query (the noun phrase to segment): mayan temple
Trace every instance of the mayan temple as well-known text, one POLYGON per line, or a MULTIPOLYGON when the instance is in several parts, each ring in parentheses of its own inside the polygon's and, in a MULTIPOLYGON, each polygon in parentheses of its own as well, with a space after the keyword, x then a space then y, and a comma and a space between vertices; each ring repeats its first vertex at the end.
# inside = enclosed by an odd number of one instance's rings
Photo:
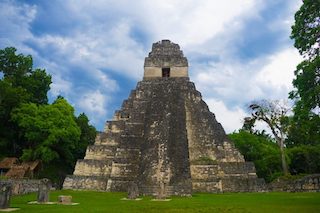
POLYGON ((217 122, 214 114, 210 112, 206 103, 202 100, 201 93, 196 90, 194 83, 189 80, 188 73, 188 62, 178 44, 175 44, 168 40, 162 40, 152 45, 152 50, 145 59, 144 68, 144 77, 131 92, 128 99, 124 100, 120 110, 116 111, 112 120, 107 122, 103 133, 98 135, 94 145, 88 147, 85 158, 77 161, 73 175, 67 176, 64 182, 63 188, 70 189, 109 191, 126 191, 131 183, 136 184, 141 195, 156 195, 161 191, 167 195, 189 195, 193 192, 231 192, 260 191, 264 189, 264 180, 257 178, 254 164, 250 162, 245 162, 244 158, 227 137, 222 125, 217 122))

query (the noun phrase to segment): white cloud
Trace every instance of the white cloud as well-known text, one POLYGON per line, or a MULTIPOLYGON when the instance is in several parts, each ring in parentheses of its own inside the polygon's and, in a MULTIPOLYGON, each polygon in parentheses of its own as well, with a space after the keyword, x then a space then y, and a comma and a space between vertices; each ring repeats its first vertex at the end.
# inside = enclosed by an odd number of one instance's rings
POLYGON ((292 88, 293 73, 296 66, 302 59, 294 48, 287 48, 268 56, 257 58, 247 63, 241 64, 237 62, 222 62, 208 64, 203 68, 200 64, 198 68, 198 73, 195 77, 196 84, 198 88, 203 94, 205 101, 209 104, 210 108, 216 115, 228 132, 241 128, 240 118, 246 117, 243 110, 248 103, 254 100, 265 99, 286 99, 292 88))
POLYGON ((214 113, 216 117, 217 121, 221 123, 227 133, 230 133, 241 128, 243 124, 243 120, 247 115, 241 108, 237 107, 233 108, 235 109, 229 109, 220 99, 219 101, 214 99, 210 98, 206 101, 209 107, 210 111, 214 113))
POLYGON ((106 95, 101 93, 101 91, 97 90, 95 91, 89 91, 78 97, 78 101, 77 104, 82 110, 86 112, 90 119, 92 123, 96 125, 100 122, 104 121, 107 113, 106 108, 107 101, 107 97, 106 95))
POLYGON ((57 75, 55 75, 54 77, 53 75, 52 84, 49 86, 51 87, 50 92, 54 97, 57 97, 58 95, 67 96, 70 94, 72 86, 72 83, 69 81, 64 80, 61 76, 57 75))
MULTIPOLYGON (((47 8, 19 3, 18 1, 1 1, 0 6, 0 12, 4 18, 0 20, 1 25, 0 34, 0 47, 11 45, 16 46, 19 50, 33 55, 39 62, 38 66, 46 68, 53 77, 51 95, 63 94, 84 112, 93 116, 96 124, 102 119, 96 116, 109 116, 105 108, 110 109, 108 99, 113 97, 111 93, 119 90, 121 83, 113 79, 114 75, 125 77, 136 81, 142 79, 144 58, 150 50, 152 42, 167 38, 180 45, 190 62, 191 80, 195 81, 198 90, 202 92, 212 109, 228 131, 239 128, 239 117, 243 116, 242 106, 253 99, 270 98, 284 98, 291 88, 292 74, 299 59, 298 55, 293 49, 288 47, 287 35, 276 39, 284 40, 284 45, 266 55, 254 56, 248 60, 241 59, 237 54, 239 50, 238 42, 242 42, 246 35, 252 33, 243 31, 248 21, 263 19, 260 12, 277 1, 247 0, 228 0, 222 1, 214 0, 156 0, 152 1, 142 0, 133 1, 117 0, 80 1, 71 0, 67 1, 57 1, 46 4, 47 8), (59 24, 55 33, 45 31, 37 34, 32 33, 31 24, 38 16, 38 10, 42 9, 53 10, 49 4, 63 6, 63 15, 54 17, 51 22, 61 19, 59 24), (90 83, 90 88, 77 80, 82 77, 90 83), (71 19, 73 25, 63 26, 64 20, 71 19), (206 58, 206 62, 200 61, 202 57, 206 58), (60 28, 64 33, 58 32, 60 28)), ((299 0, 286 0, 288 8, 284 8, 282 13, 271 21, 266 20, 266 26, 258 26, 276 32, 284 29, 288 35, 293 18, 293 13, 302 2, 299 0)), ((47 22, 47 26, 53 23, 47 22)))
POLYGON ((27 38, 32 37, 32 33, 29 30, 29 25, 34 19, 37 11, 35 6, 31 6, 26 4, 15 4, 11 1, 3 0, 5 1, 1 2, 0 9, 1 18, 0 23, 1 23, 0 32, 0 45, 2 46, 6 45, 7 46, 17 45, 22 46, 15 42, 19 42, 23 41, 27 38))
POLYGON ((257 86, 261 85, 261 87, 270 88, 271 91, 274 91, 274 93, 269 95, 265 94, 270 97, 283 98, 293 89, 292 85, 292 81, 294 77, 294 71, 297 65, 302 61, 302 57, 299 54, 297 50, 292 48, 289 48, 268 57, 268 64, 261 69, 253 80, 257 85, 257 86))

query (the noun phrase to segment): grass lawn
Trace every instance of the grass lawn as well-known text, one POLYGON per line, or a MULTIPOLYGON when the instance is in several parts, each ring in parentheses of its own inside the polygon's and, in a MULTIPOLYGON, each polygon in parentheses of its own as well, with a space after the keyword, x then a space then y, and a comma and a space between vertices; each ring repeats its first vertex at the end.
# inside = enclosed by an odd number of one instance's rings
POLYGON ((120 199, 125 197, 126 193, 93 192, 91 191, 77 191, 64 190, 60 191, 52 191, 50 194, 50 201, 56 201, 59 195, 69 195, 73 196, 73 201, 81 204, 73 206, 61 205, 56 205, 26 204, 30 201, 36 200, 36 193, 20 196, 13 196, 11 202, 11 208, 21 208, 17 213, 28 212, 65 212, 69 213, 74 212, 78 213, 83 212, 142 212, 146 213, 151 212, 240 212, 270 212, 274 213, 279 212, 297 212, 301 213, 306 212, 320 212, 320 193, 241 193, 219 194, 194 194, 191 198, 172 197, 170 201, 166 202, 162 201, 151 201, 151 197, 144 197, 139 201, 126 201, 120 199))

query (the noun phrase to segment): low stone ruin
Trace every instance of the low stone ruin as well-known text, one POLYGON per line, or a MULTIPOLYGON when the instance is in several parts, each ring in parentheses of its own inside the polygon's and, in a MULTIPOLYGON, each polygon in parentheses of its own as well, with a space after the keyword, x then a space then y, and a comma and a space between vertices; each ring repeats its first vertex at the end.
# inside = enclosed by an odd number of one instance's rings
POLYGON ((72 196, 68 195, 62 195, 58 196, 58 204, 68 204, 68 205, 72 204, 72 196))
POLYGON ((138 198, 139 196, 139 192, 138 185, 134 182, 130 182, 128 185, 128 197, 126 198, 133 200, 138 198))
POLYGON ((301 178, 292 180, 288 179, 286 179, 288 180, 278 179, 274 181, 268 185, 271 192, 272 191, 277 191, 296 192, 320 192, 320 174, 311 174, 313 175, 308 175, 301 178))

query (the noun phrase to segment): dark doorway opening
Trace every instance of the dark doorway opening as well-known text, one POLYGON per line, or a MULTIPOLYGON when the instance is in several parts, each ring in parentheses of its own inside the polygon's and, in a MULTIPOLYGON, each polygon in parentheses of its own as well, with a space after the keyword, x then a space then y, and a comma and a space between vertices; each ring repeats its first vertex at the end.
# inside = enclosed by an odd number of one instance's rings
POLYGON ((170 68, 162 68, 162 77, 170 77, 170 68))

